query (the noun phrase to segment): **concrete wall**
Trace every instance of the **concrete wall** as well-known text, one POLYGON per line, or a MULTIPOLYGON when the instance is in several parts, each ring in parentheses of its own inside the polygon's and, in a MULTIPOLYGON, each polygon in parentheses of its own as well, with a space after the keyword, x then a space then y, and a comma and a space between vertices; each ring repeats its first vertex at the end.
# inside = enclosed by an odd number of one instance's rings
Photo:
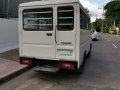
POLYGON ((1 52, 11 49, 18 47, 18 20, 16 19, 11 19, 13 20, 9 19, 11 20, 7 19, 0 19, 0 52, 1 52))

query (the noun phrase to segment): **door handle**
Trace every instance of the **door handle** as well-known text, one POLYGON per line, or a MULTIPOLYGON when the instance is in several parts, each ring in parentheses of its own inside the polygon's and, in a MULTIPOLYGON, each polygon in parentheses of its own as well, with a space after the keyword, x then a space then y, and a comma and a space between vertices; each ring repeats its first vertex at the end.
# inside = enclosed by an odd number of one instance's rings
POLYGON ((52 36, 52 33, 47 33, 46 35, 48 36, 52 36))

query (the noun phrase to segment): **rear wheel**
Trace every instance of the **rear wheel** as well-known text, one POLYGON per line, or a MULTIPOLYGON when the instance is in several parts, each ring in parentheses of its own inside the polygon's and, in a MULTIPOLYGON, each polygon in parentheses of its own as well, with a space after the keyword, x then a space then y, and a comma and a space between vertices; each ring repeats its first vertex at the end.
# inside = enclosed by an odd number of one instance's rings
POLYGON ((88 59, 91 55, 92 43, 90 46, 90 49, 87 55, 87 57, 88 59))
POLYGON ((82 74, 84 70, 85 63, 86 57, 86 52, 84 55, 83 61, 78 70, 76 71, 80 74, 82 74))

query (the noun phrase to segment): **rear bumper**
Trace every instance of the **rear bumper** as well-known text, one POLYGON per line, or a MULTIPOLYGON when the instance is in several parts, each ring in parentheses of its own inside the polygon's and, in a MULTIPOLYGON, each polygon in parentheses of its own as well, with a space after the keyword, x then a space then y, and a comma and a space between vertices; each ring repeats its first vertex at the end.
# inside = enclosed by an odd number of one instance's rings
POLYGON ((73 61, 61 60, 54 60, 40 59, 30 58, 20 57, 20 64, 23 64, 35 66, 46 67, 46 66, 53 67, 60 69, 64 69, 77 70, 78 69, 77 66, 78 65, 77 61, 73 61), (29 61, 24 61, 24 60, 28 60, 29 61))

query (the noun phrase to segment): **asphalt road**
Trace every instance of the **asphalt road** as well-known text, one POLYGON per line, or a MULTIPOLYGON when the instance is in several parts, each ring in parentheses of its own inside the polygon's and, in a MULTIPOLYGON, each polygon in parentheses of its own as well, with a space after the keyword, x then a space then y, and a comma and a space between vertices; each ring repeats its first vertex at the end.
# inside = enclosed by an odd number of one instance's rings
POLYGON ((118 36, 107 35, 103 34, 104 35, 100 35, 100 40, 98 41, 93 41, 93 47, 91 57, 86 61, 85 68, 83 74, 67 73, 47 73, 35 72, 32 70, 30 70, 22 74, 7 82, 0 85, 0 90, 120 90, 120 37, 118 36))

